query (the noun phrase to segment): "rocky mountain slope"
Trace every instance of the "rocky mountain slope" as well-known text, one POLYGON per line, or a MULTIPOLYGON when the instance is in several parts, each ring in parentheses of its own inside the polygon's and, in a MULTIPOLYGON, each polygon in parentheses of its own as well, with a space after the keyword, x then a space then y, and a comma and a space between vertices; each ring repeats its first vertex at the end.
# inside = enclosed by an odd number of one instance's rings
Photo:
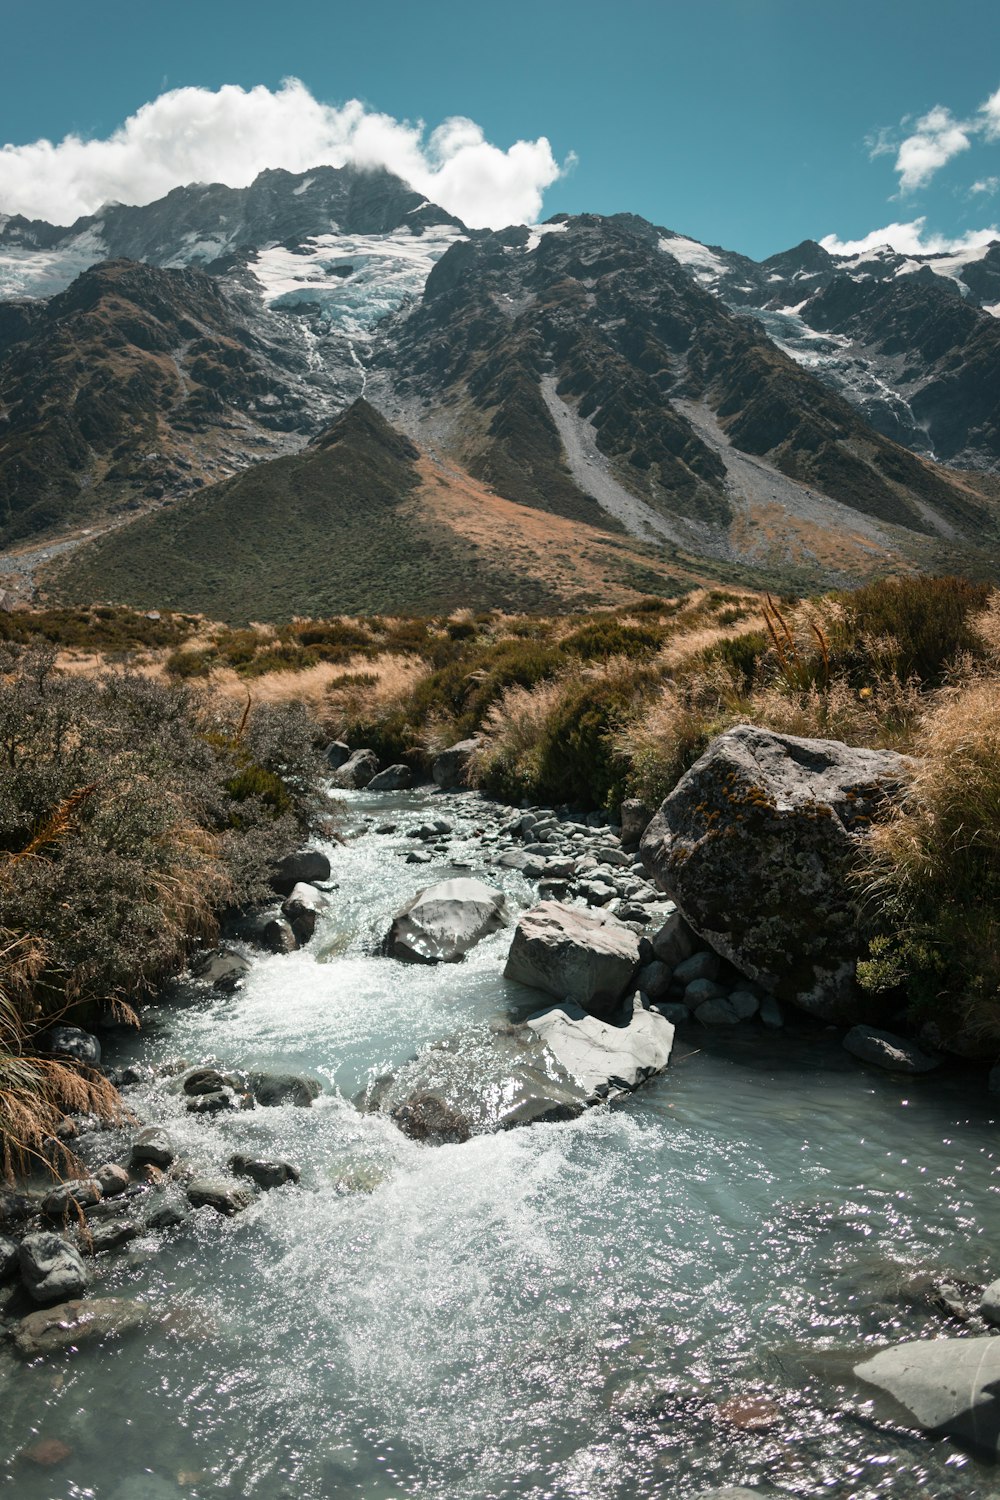
MULTIPOLYGON (((242 496, 267 519, 272 550, 288 547, 289 530, 273 523, 286 495, 285 470, 265 461, 298 451, 361 395, 411 440, 460 508, 474 494, 493 531, 497 504, 514 505, 519 532, 571 528, 565 543, 594 534, 663 570, 759 571, 771 583, 839 582, 874 571, 916 565, 989 571, 995 565, 1000 431, 996 377, 1000 247, 916 265, 889 253, 838 259, 811 242, 761 263, 688 240, 631 215, 559 217, 542 226, 471 232, 387 173, 325 168, 307 173, 266 172, 248 188, 186 187, 147 207, 113 206, 70 227, 0 220, 0 546, 56 541, 71 527, 127 526, 99 556, 147 550, 133 516, 201 505, 218 515, 218 482, 263 462, 260 478, 242 496)), ((98 593, 122 586, 118 565, 101 581, 96 553, 80 573, 98 593)))

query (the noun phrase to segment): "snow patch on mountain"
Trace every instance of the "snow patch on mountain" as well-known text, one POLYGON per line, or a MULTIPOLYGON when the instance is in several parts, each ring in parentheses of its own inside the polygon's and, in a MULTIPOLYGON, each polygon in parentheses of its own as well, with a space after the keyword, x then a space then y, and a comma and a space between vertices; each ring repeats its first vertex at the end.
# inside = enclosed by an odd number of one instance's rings
POLYGON ((718 283, 719 279, 727 274, 728 268, 718 255, 701 243, 679 236, 663 236, 658 243, 659 250, 671 255, 683 265, 689 268, 697 281, 708 287, 715 287, 718 283))
POLYGON ((81 273, 108 255, 107 247, 96 230, 90 230, 51 249, 11 245, 0 246, 0 300, 28 298, 46 298, 64 290, 81 273))

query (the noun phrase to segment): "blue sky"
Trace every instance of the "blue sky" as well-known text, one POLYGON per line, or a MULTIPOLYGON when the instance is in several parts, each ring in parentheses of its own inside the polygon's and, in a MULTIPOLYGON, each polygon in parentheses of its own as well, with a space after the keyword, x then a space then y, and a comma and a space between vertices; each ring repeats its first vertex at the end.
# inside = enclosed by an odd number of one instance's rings
MULTIPOLYGON (((699 239, 761 257, 810 237, 859 238, 890 223, 925 219, 925 232, 957 237, 1000 222, 1000 115, 995 136, 981 106, 1000 89, 1000 5, 982 0, 834 0, 618 0, 515 0, 489 5, 451 0, 283 0, 171 0, 165 3, 0 0, 5 59, 0 107, 0 140, 18 146, 75 133, 87 140, 104 138, 145 103, 182 86, 214 91, 226 83, 275 90, 291 75, 324 105, 359 99, 371 110, 433 128, 450 116, 467 116, 502 152, 519 139, 547 138, 558 164, 574 152, 576 164, 544 191, 544 211, 632 211, 699 239), (909 141, 909 172, 896 170, 902 142, 909 141)), ((0 155, 0 212, 19 191, 46 207, 88 176, 89 157, 15 157, 0 155)), ((141 176, 147 145, 131 161, 120 196, 141 176)), ((517 168, 545 179, 537 155, 517 168)), ((524 200, 511 188, 511 213, 524 200)))

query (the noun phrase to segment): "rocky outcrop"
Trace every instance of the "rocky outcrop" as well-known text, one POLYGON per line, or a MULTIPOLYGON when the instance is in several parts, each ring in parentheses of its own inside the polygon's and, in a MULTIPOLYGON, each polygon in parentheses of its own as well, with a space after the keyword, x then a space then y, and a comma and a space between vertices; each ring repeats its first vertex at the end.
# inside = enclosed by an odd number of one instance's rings
POLYGON ((931 1434, 950 1437, 958 1443, 994 1460, 1000 1459, 1000 1404, 995 1397, 1000 1384, 1000 1338, 987 1337, 924 1339, 893 1346, 854 1367, 855 1375, 893 1400, 895 1414, 931 1434))
POLYGON ((459 878, 436 884, 420 892, 395 915, 385 942, 385 950, 389 956, 409 962, 424 963, 457 962, 484 937, 506 925, 507 920, 505 900, 502 893, 474 879, 459 878))
POLYGON ((471 738, 455 744, 441 752, 435 757, 432 768, 432 774, 435 784, 443 790, 457 789, 466 785, 466 773, 471 758, 479 746, 479 739, 471 738))
POLYGON ((371 749, 362 748, 352 752, 348 759, 333 773, 332 782, 335 787, 346 790, 357 790, 366 788, 379 771, 378 758, 371 749))
POLYGON ((744 724, 718 737, 666 798, 640 844, 643 863, 695 931, 743 973, 779 996, 824 1019, 853 1019, 856 1005, 854 979, 861 942, 848 875, 857 843, 905 782, 906 761, 894 753, 852 748, 835 741, 803 739, 744 724))
POLYGON ((637 935, 616 918, 593 914, 557 901, 546 901, 520 916, 504 971, 505 977, 563 999, 572 1000, 589 1012, 606 1015, 615 1013, 639 966, 640 950, 637 935))

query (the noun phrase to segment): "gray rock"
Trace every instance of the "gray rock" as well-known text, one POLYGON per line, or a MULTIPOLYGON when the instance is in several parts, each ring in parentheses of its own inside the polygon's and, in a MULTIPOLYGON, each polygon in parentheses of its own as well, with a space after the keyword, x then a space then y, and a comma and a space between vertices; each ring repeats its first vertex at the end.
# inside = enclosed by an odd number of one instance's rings
POLYGON ((224 991, 231 991, 236 989, 251 967, 250 960, 234 950, 221 948, 198 959, 192 966, 192 972, 195 977, 213 985, 217 989, 224 991))
POLYGON ((291 1074, 277 1074, 251 1073, 248 1077, 248 1086, 257 1103, 264 1107, 274 1107, 290 1104, 296 1107, 309 1107, 322 1091, 320 1084, 315 1079, 291 1074))
POLYGON ((296 951, 300 945, 290 921, 285 916, 269 917, 261 924, 257 937, 258 944, 268 952, 276 954, 286 954, 296 951))
POLYGON ((409 766, 398 764, 386 768, 374 775, 368 783, 367 790, 374 792, 389 792, 409 789, 413 782, 413 774, 409 766))
POLYGON ((211 1092, 203 1093, 189 1100, 186 1106, 187 1112, 193 1114, 208 1115, 237 1110, 243 1107, 241 1101, 231 1089, 226 1088, 211 1092))
POLYGON ((1000 1385, 1000 1339, 991 1336, 923 1339, 894 1346, 853 1367, 856 1377, 887 1395, 911 1422, 933 1435, 945 1435, 993 1460, 1000 1459, 1000 1404, 995 1397, 1000 1385))
POLYGON ((27 1358, 73 1349, 83 1344, 138 1329, 152 1320, 152 1311, 145 1303, 123 1298, 83 1300, 68 1300, 46 1310, 30 1314, 19 1322, 13 1330, 13 1341, 18 1353, 27 1358))
POLYGON ((176 1158, 176 1151, 172 1141, 165 1131, 157 1127, 149 1127, 138 1134, 132 1145, 130 1158, 133 1166, 151 1165, 163 1169, 171 1165, 176 1158))
POLYGON ((81 1247, 85 1253, 93 1256, 114 1251, 139 1236, 141 1232, 141 1226, 132 1219, 119 1219, 95 1225, 90 1228, 87 1240, 83 1241, 81 1247))
POLYGON ((780 1006, 773 996, 765 995, 760 1002, 760 1018, 763 1025, 769 1029, 776 1030, 783 1028, 784 1022, 780 1006))
POLYGON ((696 978, 685 986, 683 998, 685 1003, 689 1008, 694 1009, 710 1002, 728 1000, 728 991, 714 980, 707 978, 696 978))
POLYGON ((656 1003, 656 1009, 675 1026, 689 1023, 692 1019, 692 1012, 682 1001, 661 1001, 656 1003))
POLYGON ((621 805, 620 817, 621 825, 621 843, 627 849, 637 847, 645 830, 652 818, 653 810, 637 799, 626 799, 621 805))
POLYGON ((695 980, 717 980, 722 965, 717 954, 706 949, 693 954, 674 966, 673 976, 676 982, 685 986, 695 980))
POLYGON ((433 762, 432 771, 433 780, 438 787, 444 790, 458 789, 466 785, 466 775, 471 757, 479 747, 479 739, 471 738, 453 745, 439 754, 433 762))
POLYGON ((19 1271, 19 1251, 16 1242, 4 1236, 0 1236, 0 1285, 14 1279, 19 1271))
POLYGON ((288 896, 298 883, 324 882, 330 879, 331 869, 329 859, 321 851, 306 848, 284 856, 273 869, 269 882, 273 891, 282 896, 288 896))
POLYGON ((654 954, 657 959, 673 967, 687 959, 693 952, 696 945, 696 939, 678 910, 674 907, 651 939, 654 954))
POLYGON ((314 934, 317 921, 324 910, 328 909, 330 904, 326 896, 312 885, 305 882, 298 882, 281 906, 282 914, 290 925, 297 941, 300 945, 308 942, 314 934))
POLYGON ((201 1177, 192 1179, 187 1186, 186 1192, 189 1203, 195 1208, 208 1207, 225 1216, 231 1216, 246 1209, 254 1200, 255 1194, 252 1190, 227 1179, 201 1177))
POLYGON ((994 1326, 1000 1326, 1000 1280, 996 1280, 986 1287, 982 1295, 979 1307, 979 1313, 987 1322, 994 1326))
POLYGON ((757 996, 747 991, 737 990, 730 993, 729 1000, 730 1005, 741 1021, 749 1019, 757 1015, 760 1008, 760 1003, 757 996))
POLYGON ((328 766, 333 770, 338 770, 349 760, 351 753, 349 746, 343 741, 333 741, 326 749, 325 755, 328 766))
POLYGON ((100 1042, 96 1036, 75 1026, 59 1025, 42 1032, 37 1039, 38 1052, 57 1057, 64 1057, 94 1067, 100 1064, 102 1055, 100 1042))
POLYGON ((499 867, 519 870, 523 870, 529 859, 524 851, 517 849, 510 849, 501 854, 494 862, 499 867))
POLYGON ((631 1015, 627 1025, 616 1026, 591 1015, 572 1002, 564 1002, 529 1018, 527 1023, 574 1081, 592 1097, 605 1097, 635 1089, 645 1080, 663 1071, 669 1062, 674 1033, 673 1025, 660 1011, 647 1008, 637 996, 632 1003, 631 1015))
POLYGON ((504 971, 506 978, 540 989, 560 999, 574 1000, 586 1010, 603 1014, 613 1013, 633 980, 639 963, 639 941, 635 933, 614 918, 595 915, 559 902, 544 902, 520 916, 504 971))
MULTIPOLYGON (((713 1027, 739 1025, 740 1018, 726 997, 706 999, 692 1010, 697 1021, 704 1026, 713 1027)), ((696 983, 710 983, 707 981, 697 981, 696 983)))
POLYGON ((102 1196, 102 1189, 98 1180, 92 1178, 72 1180, 61 1184, 47 1193, 41 1201, 41 1211, 50 1218, 60 1218, 77 1213, 98 1203, 102 1196))
POLYGON ((846 1050, 861 1061, 891 1072, 911 1074, 928 1072, 940 1066, 940 1059, 931 1058, 914 1044, 893 1034, 859 1024, 848 1031, 843 1040, 843 1045, 846 1050))
POLYGON ((665 801, 643 837, 641 849, 646 868, 702 938, 752 980, 825 1020, 852 1017, 856 1004, 854 977, 861 943, 848 871, 856 857, 856 842, 905 782, 907 762, 890 752, 851 748, 834 741, 802 739, 743 724, 716 738, 665 801), (747 892, 747 900, 734 900, 735 892, 747 892))
POLYGON ((49 1304, 80 1296, 87 1286, 88 1276, 79 1252, 60 1235, 52 1232, 40 1232, 25 1236, 20 1245, 19 1254, 21 1278, 32 1299, 41 1304, 49 1304))
POLYGON ((299 1167, 285 1161, 273 1161, 254 1158, 238 1153, 230 1159, 230 1168, 236 1176, 247 1177, 262 1189, 271 1189, 289 1182, 298 1183, 301 1175, 299 1167))
POLYGON ((181 1084, 183 1093, 190 1097, 195 1097, 213 1094, 235 1086, 237 1081, 235 1075, 223 1074, 217 1069, 206 1067, 200 1067, 192 1070, 183 1076, 181 1084))
POLYGON ((631 863, 630 857, 620 849, 607 846, 600 846, 596 852, 597 858, 601 863, 614 869, 624 869, 629 867, 631 863))
POLYGON ((176 1188, 151 1192, 145 1202, 144 1222, 147 1229, 163 1231, 172 1228, 183 1222, 188 1216, 187 1203, 176 1188))
POLYGON ((457 962, 483 938, 507 924, 506 904, 503 894, 479 881, 464 877, 438 883, 421 891, 395 914, 385 941, 385 951, 391 957, 409 962, 422 963, 457 962))
MULTIPOLYGON (((346 790, 357 790, 366 788, 379 770, 378 758, 371 749, 362 748, 354 751, 344 763, 333 773, 332 782, 335 787, 346 790)), ((301 877, 308 880, 309 876, 301 877)))

